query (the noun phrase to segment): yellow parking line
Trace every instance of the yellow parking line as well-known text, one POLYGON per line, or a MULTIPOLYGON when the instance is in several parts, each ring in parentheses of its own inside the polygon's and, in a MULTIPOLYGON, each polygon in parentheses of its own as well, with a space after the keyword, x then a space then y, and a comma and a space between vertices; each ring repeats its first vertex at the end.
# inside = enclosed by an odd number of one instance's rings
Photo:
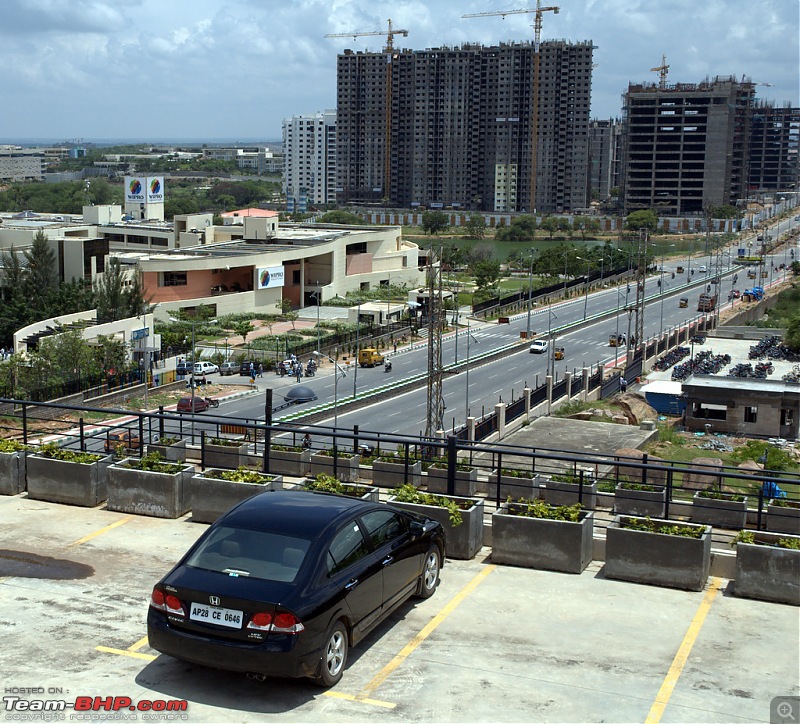
POLYGON ((362 691, 357 698, 361 700, 366 698, 376 690, 408 657, 456 608, 497 566, 489 564, 466 585, 394 658, 382 669, 362 691))
POLYGON ((396 707, 396 703, 387 702, 369 698, 363 698, 359 696, 332 691, 326 691, 324 694, 331 697, 341 699, 358 702, 391 709, 396 707))
POLYGON ((130 650, 124 650, 101 646, 96 646, 95 650, 102 652, 124 656, 126 656, 149 661, 155 660, 157 656, 145 654, 130 650))
POLYGON ((119 520, 83 537, 65 546, 68 548, 74 547, 82 544, 117 527, 124 524, 136 516, 130 515, 119 520))
POLYGON ((714 577, 694 617, 657 695, 646 720, 646 724, 656 724, 660 721, 665 709, 672 694, 715 597, 722 586, 721 578, 714 577))
POLYGON ((144 635, 144 637, 129 647, 128 647, 127 651, 134 652, 138 651, 139 649, 148 644, 148 637, 144 635))

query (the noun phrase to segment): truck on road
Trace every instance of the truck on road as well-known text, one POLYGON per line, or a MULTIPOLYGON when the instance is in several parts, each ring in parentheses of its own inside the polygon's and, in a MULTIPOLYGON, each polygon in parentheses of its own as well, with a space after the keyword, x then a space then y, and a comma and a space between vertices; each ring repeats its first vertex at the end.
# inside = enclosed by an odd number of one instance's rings
POLYGON ((716 294, 704 293, 699 296, 697 311, 702 312, 706 312, 713 311, 716 306, 717 298, 716 294))

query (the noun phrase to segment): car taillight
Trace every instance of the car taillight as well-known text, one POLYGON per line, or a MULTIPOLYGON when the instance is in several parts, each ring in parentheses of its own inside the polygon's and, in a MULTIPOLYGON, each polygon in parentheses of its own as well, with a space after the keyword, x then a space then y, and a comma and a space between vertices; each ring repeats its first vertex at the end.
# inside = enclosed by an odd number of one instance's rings
POLYGON ((160 589, 154 588, 151 594, 151 606, 157 609, 161 610, 165 610, 165 595, 160 589))
POLYGON ((288 633, 292 634, 299 633, 304 630, 304 626, 294 614, 287 612, 278 613, 273 618, 272 614, 264 612, 260 612, 253 615, 246 628, 257 630, 268 631, 279 633, 288 633))
POLYGON ((186 616, 180 599, 173 595, 167 595, 165 598, 165 610, 169 613, 181 616, 186 616))
POLYGON ((272 614, 264 612, 260 612, 253 615, 247 627, 251 629, 264 630, 269 630, 272 622, 272 614))

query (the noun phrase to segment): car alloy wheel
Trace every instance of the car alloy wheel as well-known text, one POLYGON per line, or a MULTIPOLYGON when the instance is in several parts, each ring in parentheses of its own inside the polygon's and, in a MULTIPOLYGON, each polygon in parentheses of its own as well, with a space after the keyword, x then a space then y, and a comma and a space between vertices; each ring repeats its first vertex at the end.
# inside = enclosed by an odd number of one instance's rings
POLYGON ((316 680, 318 684, 327 687, 335 685, 342 677, 346 663, 348 648, 347 632, 342 622, 337 620, 329 631, 323 653, 319 674, 316 680))
POLYGON ((426 555, 417 595, 422 598, 428 598, 433 594, 439 581, 440 567, 440 550, 435 544, 431 546, 426 555))

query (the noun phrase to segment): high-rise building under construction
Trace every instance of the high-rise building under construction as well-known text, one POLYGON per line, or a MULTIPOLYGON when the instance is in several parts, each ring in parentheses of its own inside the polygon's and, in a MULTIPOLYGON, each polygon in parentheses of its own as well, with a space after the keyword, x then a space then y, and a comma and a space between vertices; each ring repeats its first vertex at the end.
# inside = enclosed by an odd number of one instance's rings
POLYGON ((540 47, 536 79, 533 43, 512 43, 495 46, 466 45, 413 51, 405 49, 384 53, 345 51, 337 57, 337 204, 390 204, 395 206, 549 213, 583 210, 588 204, 588 144, 593 46, 591 42, 544 41, 540 47))

